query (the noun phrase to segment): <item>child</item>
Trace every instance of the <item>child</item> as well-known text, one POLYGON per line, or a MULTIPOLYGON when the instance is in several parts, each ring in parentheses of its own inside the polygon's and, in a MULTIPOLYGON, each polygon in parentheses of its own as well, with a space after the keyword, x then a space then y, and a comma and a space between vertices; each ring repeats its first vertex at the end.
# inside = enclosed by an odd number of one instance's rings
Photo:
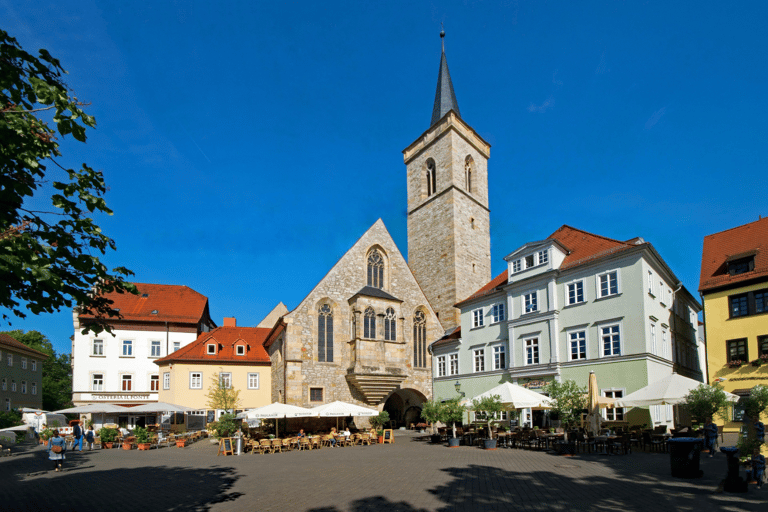
POLYGON ((95 437, 94 431, 92 425, 91 425, 87 427, 87 430, 84 437, 85 442, 88 447, 89 451, 94 449, 93 448, 93 444, 95 439, 94 435, 95 437))

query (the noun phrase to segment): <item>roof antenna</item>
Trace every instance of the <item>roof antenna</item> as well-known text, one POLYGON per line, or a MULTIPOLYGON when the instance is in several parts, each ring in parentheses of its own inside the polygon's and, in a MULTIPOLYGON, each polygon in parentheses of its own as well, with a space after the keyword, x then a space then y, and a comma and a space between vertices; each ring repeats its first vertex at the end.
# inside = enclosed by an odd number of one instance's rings
POLYGON ((440 34, 442 49, 443 54, 445 51, 444 41, 445 35, 444 26, 442 22, 441 23, 441 30, 440 34))

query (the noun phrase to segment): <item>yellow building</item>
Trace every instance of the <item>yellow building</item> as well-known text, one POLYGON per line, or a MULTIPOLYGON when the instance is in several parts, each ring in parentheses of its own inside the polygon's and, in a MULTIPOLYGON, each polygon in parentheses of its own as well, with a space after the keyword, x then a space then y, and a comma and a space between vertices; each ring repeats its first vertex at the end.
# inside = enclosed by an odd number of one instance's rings
POLYGON ((200 335, 196 341, 165 357, 154 361, 160 368, 160 380, 159 401, 194 408, 193 416, 204 416, 204 422, 209 423, 217 419, 223 411, 210 409, 207 396, 215 380, 214 374, 229 386, 240 391, 238 411, 271 404, 271 378, 270 359, 262 345, 271 329, 255 327, 236 327, 234 319, 225 318, 224 326, 200 335))
MULTIPOLYGON (((724 389, 741 396, 748 396, 751 388, 759 384, 768 385, 768 217, 757 221, 705 237, 704 241, 699 290, 703 297, 707 346, 708 382, 720 382, 724 389)), ((743 410, 737 403, 725 424, 725 432, 737 432, 742 426, 743 410)), ((762 421, 766 421, 764 413, 762 421)))

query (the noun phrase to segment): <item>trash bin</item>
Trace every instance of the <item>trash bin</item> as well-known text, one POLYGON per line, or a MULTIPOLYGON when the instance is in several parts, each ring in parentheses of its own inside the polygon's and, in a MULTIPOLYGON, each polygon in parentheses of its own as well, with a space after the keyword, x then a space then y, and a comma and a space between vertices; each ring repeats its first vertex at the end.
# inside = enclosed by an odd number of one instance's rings
POLYGON ((704 472, 699 469, 700 463, 700 453, 704 439, 687 437, 680 437, 667 440, 670 454, 671 468, 671 473, 673 477, 684 478, 698 478, 702 476, 704 472))
POLYGON ((243 438, 241 437, 235 437, 234 440, 235 440, 234 447, 234 454, 236 455, 240 455, 242 454, 243 446, 243 438))

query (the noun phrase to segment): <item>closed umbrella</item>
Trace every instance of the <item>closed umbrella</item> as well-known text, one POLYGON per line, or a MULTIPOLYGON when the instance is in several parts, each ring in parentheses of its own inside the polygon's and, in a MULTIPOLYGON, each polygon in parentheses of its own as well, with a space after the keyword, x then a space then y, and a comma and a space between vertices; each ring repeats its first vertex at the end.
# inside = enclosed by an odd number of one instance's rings
POLYGON ((602 421, 602 417, 600 413, 599 396, 595 372, 591 371, 589 376, 588 385, 588 412, 586 420, 587 430, 594 435, 598 435, 599 433, 602 421))

